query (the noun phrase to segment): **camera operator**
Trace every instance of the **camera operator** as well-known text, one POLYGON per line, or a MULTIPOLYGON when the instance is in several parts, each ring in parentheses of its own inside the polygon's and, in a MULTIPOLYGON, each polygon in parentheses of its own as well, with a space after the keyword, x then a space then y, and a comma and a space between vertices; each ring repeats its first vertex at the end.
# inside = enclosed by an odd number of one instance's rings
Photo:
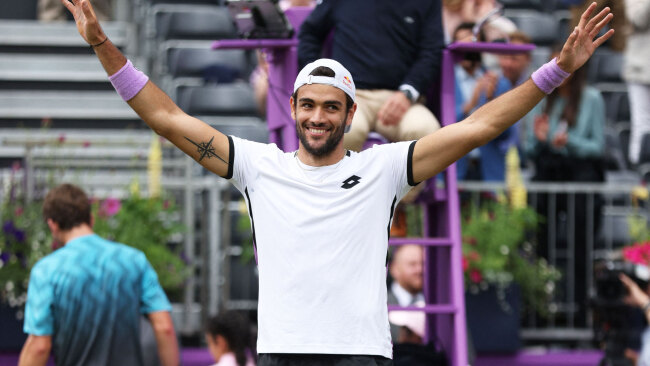
MULTIPOLYGON (((648 287, 643 289, 629 277, 622 273, 618 276, 627 290, 628 293, 624 300, 626 304, 642 309, 647 321, 650 325, 650 297, 648 293, 648 287)), ((641 342, 641 350, 639 354, 629 349, 625 352, 626 357, 634 361, 637 366, 650 366, 650 327, 647 327, 642 335, 641 342)))

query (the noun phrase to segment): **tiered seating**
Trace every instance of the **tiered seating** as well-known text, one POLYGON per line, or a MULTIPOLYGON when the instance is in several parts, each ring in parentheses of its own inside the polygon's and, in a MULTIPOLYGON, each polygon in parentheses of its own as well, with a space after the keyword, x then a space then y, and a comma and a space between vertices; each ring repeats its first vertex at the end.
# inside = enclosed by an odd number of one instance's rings
POLYGON ((147 28, 149 33, 147 40, 150 49, 157 50, 151 61, 152 76, 177 103, 183 110, 211 124, 218 125, 221 131, 236 130, 240 136, 262 141, 268 141, 268 134, 265 124, 259 117, 252 89, 247 80, 256 63, 253 51, 235 50, 211 50, 211 41, 218 39, 229 39, 238 37, 226 7, 217 5, 191 4, 183 5, 159 3, 151 4, 147 12, 147 28))

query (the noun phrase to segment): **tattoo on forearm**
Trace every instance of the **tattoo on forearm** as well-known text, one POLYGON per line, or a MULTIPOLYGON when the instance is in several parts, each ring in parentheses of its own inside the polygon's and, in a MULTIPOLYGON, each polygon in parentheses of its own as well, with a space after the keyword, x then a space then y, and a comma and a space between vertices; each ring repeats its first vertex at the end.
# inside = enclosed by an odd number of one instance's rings
POLYGON ((197 143, 186 137, 183 137, 197 147, 197 152, 199 153, 199 157, 196 161, 201 162, 205 158, 209 159, 213 157, 217 158, 227 165, 229 164, 221 157, 216 154, 214 148, 212 144, 214 136, 207 142, 197 143))

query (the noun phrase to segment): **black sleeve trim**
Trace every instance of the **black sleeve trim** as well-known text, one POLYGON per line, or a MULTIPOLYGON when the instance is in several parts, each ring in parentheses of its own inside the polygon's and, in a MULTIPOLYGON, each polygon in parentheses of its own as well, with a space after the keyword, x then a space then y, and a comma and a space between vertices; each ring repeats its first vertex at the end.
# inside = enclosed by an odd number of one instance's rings
POLYGON ((229 153, 228 164, 228 168, 226 176, 223 177, 226 179, 230 179, 233 177, 234 155, 235 157, 234 144, 232 137, 231 136, 227 136, 229 144, 229 153))
POLYGON ((350 157, 351 156, 351 152, 348 150, 346 150, 346 156, 350 157))
POLYGON ((409 185, 411 186, 415 186, 420 182, 415 182, 413 175, 413 153, 415 145, 417 141, 413 141, 409 146, 407 158, 407 180, 409 185))
POLYGON ((254 220, 253 216, 252 205, 248 191, 248 188, 246 187, 244 192, 248 203, 249 217, 250 215, 252 234, 253 245, 254 247, 255 253, 257 253, 256 235, 255 230, 254 220))

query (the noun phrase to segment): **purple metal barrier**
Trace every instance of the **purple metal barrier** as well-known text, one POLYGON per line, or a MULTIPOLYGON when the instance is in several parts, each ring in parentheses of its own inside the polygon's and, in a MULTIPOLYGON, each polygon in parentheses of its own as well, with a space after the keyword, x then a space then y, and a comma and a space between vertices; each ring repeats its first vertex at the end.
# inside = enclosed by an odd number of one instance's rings
MULTIPOLYGON (((444 174, 445 190, 434 189, 435 197, 427 205, 425 212, 425 238, 397 238, 389 240, 390 245, 413 243, 425 246, 424 292, 427 303, 423 308, 390 306, 388 310, 424 311, 427 315, 427 330, 426 339, 441 343, 448 356, 452 366, 467 366, 467 342, 463 280, 459 201, 456 180, 456 167, 453 163, 444 174)), ((214 42, 213 49, 235 48, 246 49, 260 48, 265 52, 269 66, 269 91, 267 99, 267 117, 270 134, 270 141, 285 151, 294 151, 299 147, 295 129, 295 123, 291 117, 289 101, 297 71, 297 38, 289 40, 226 40, 214 42)), ((443 52, 442 73, 440 93, 440 118, 444 127, 455 122, 454 79, 453 62, 465 52, 518 53, 532 50, 534 45, 515 45, 496 43, 453 43, 443 52)), ((301 24, 310 12, 311 8, 290 8, 285 13, 297 33, 301 24)))

